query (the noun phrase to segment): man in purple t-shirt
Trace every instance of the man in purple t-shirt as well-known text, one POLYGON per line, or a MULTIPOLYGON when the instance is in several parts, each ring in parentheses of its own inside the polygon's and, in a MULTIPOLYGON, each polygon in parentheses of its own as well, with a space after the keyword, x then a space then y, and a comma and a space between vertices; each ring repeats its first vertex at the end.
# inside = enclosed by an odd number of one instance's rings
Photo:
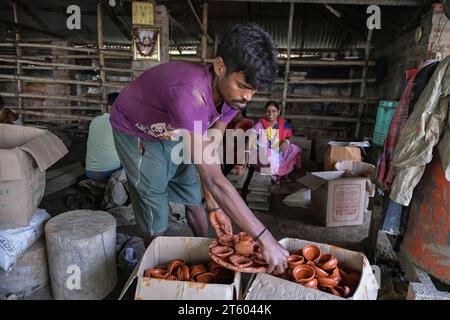
POLYGON ((227 125, 240 109, 245 107, 258 89, 270 87, 276 75, 277 65, 275 45, 270 35, 255 24, 236 25, 221 38, 216 59, 210 67, 181 62, 167 62, 147 70, 120 93, 113 106, 111 120, 117 152, 127 175, 131 201, 138 225, 144 232, 144 240, 147 244, 155 237, 164 233, 168 223, 168 201, 185 204, 188 223, 196 236, 208 236, 208 228, 197 171, 201 179, 204 195, 210 214, 214 215, 223 232, 230 232, 231 226, 230 219, 259 242, 264 258, 269 264, 268 272, 282 273, 287 266, 288 253, 253 214, 231 184, 222 173, 219 164, 210 164, 206 161, 176 164, 171 156, 178 141, 173 141, 176 134, 182 129, 190 135, 189 149, 195 150, 195 141, 201 141, 201 151, 205 150, 212 142, 202 138, 207 129, 214 128, 223 134, 227 125))

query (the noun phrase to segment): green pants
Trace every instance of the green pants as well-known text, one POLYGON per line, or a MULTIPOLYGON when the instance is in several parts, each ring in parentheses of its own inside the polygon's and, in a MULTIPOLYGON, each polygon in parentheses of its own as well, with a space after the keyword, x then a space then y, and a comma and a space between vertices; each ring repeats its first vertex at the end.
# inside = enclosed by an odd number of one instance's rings
POLYGON ((137 224, 143 231, 152 234, 164 232, 167 228, 169 211, 168 202, 173 202, 190 206, 202 206, 202 195, 196 169, 193 164, 176 164, 172 162, 171 157, 172 148, 179 142, 171 141, 149 141, 113 130, 114 141, 119 158, 126 173, 130 194, 130 198, 137 224), (140 143, 144 148, 141 152, 140 143))

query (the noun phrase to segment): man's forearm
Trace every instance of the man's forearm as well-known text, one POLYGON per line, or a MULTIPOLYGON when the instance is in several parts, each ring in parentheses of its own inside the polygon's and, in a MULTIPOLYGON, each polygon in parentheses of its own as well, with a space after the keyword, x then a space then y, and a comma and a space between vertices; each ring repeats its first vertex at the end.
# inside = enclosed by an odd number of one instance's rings
POLYGON ((225 177, 219 177, 205 178, 204 180, 205 188, 207 192, 209 191, 217 204, 230 218, 233 222, 250 235, 254 237, 258 235, 264 228, 264 226, 254 215, 247 206, 246 204, 232 185, 225 177))

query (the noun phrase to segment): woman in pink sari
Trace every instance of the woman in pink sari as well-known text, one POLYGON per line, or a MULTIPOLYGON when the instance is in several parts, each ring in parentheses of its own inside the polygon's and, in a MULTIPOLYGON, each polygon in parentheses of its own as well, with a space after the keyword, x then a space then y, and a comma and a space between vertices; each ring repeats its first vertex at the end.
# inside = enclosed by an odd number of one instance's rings
MULTIPOLYGON (((279 178, 288 174, 293 170, 294 166, 301 167, 301 150, 296 144, 291 144, 289 140, 293 135, 293 133, 287 122, 281 117, 279 117, 279 112, 280 108, 278 103, 274 101, 269 101, 265 107, 265 117, 258 121, 253 128, 256 132, 258 136, 258 148, 263 148, 267 153, 267 158, 266 163, 270 163, 270 172, 273 182, 279 182, 279 178)), ((259 166, 260 169, 264 167, 261 163, 259 166)))

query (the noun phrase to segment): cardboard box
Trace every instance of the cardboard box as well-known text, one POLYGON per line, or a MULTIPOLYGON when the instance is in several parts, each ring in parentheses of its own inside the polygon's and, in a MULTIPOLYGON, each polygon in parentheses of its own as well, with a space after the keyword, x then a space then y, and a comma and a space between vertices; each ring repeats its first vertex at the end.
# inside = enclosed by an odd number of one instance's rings
POLYGON ((362 225, 366 206, 366 193, 372 189, 372 184, 369 179, 360 177, 360 176, 342 171, 326 171, 322 172, 312 172, 297 181, 311 189, 311 211, 319 222, 326 227, 358 225, 362 225))
POLYGON ((336 162, 340 161, 351 160, 362 161, 361 151, 359 147, 354 147, 344 146, 346 147, 339 146, 329 145, 324 157, 324 171, 330 171, 335 170, 335 166, 336 162))
POLYGON ((270 275, 266 273, 260 273, 253 276, 245 293, 245 300, 376 300, 378 293, 379 285, 368 260, 363 253, 348 250, 330 245, 297 239, 286 238, 279 241, 283 247, 290 251, 302 248, 307 244, 313 244, 319 247, 323 253, 329 253, 336 257, 340 263, 346 267, 361 272, 361 279, 352 297, 346 299, 315 289, 307 288, 302 285, 270 275))
POLYGON ((206 263, 210 261, 209 250, 209 246, 214 239, 209 238, 189 237, 157 237, 148 247, 141 260, 129 278, 119 298, 121 300, 135 278, 137 278, 137 286, 135 294, 135 300, 227 300, 240 299, 240 294, 241 273, 235 272, 233 283, 227 284, 211 284, 148 278, 143 276, 145 270, 162 264, 165 264, 175 259, 182 259, 191 264, 206 263))
MULTIPOLYGON (((375 179, 376 168, 374 165, 367 163, 359 161, 340 161, 335 164, 335 169, 338 171, 344 171, 348 172, 353 173, 362 177, 372 178, 375 179)), ((368 180, 368 184, 367 185, 368 189, 366 192, 365 203, 364 208, 368 210, 369 201, 369 197, 373 197, 375 193, 375 185, 368 180)))
POLYGON ((28 225, 33 213, 38 206, 43 196, 45 187, 45 170, 65 155, 68 151, 63 142, 57 137, 49 131, 30 127, 2 124, 0 124, 0 229, 6 229, 24 227, 28 225))

